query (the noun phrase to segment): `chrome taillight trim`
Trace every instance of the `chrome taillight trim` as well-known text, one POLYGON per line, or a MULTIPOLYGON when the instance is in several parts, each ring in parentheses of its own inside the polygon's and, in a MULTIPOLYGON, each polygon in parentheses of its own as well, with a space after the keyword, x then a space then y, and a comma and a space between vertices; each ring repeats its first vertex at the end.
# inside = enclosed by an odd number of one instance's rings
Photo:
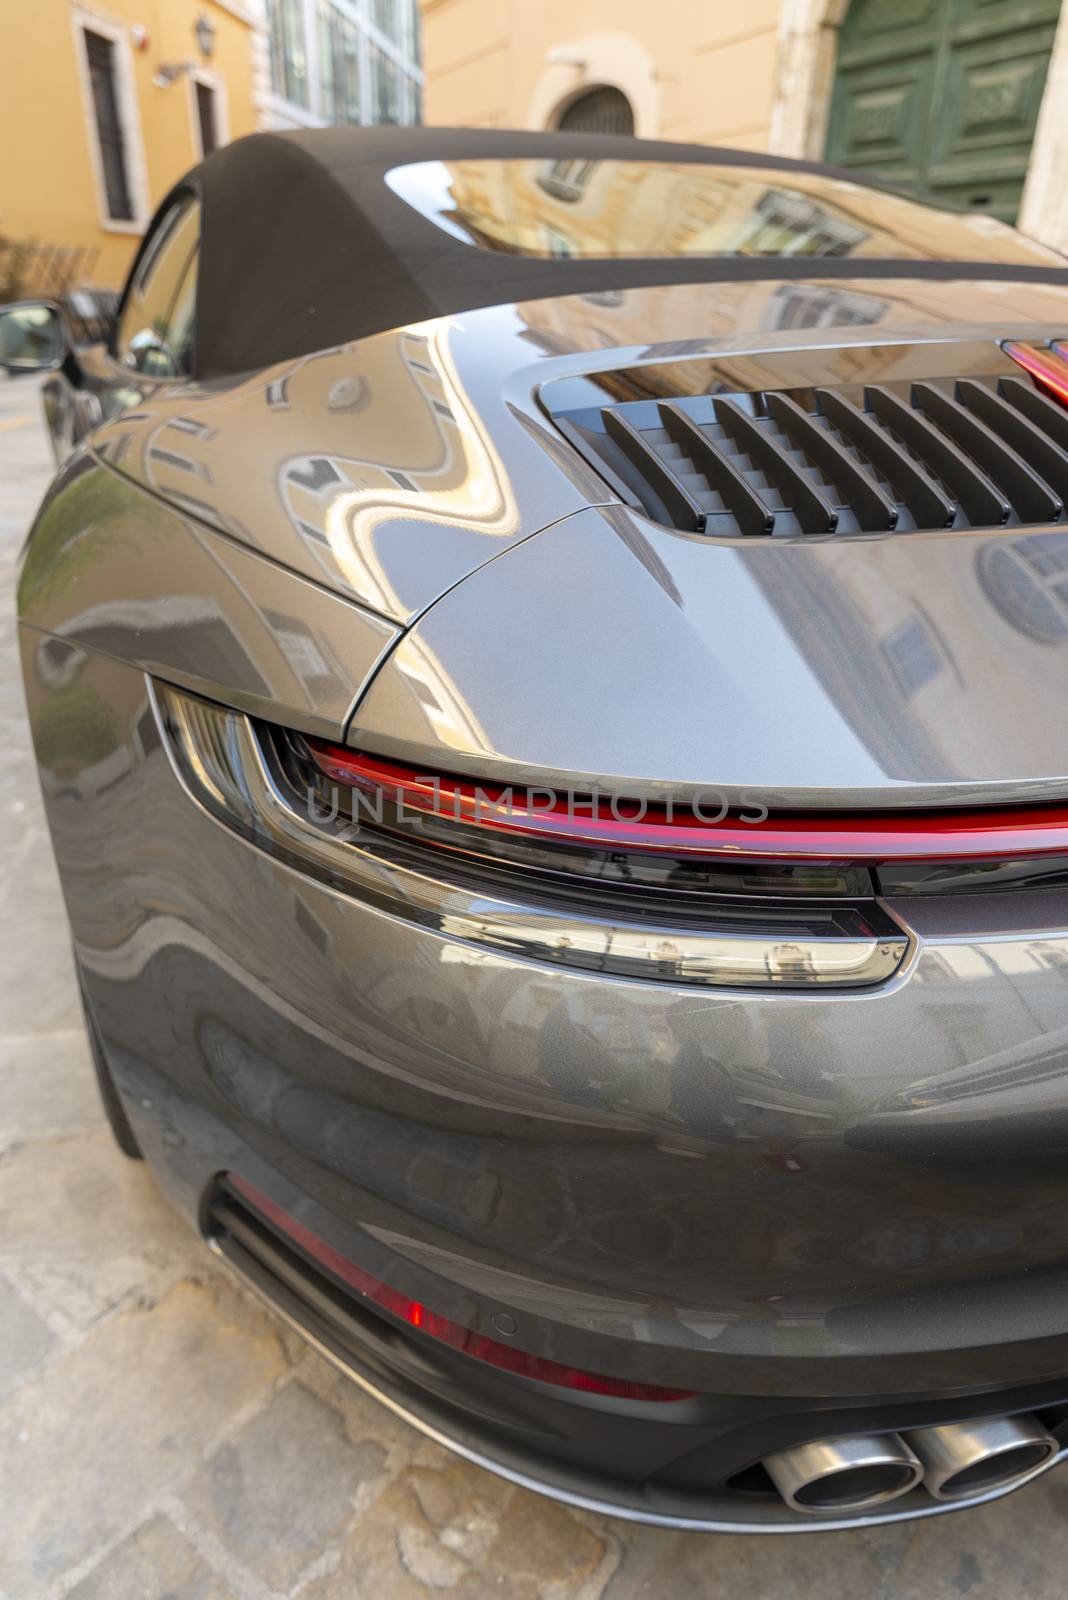
POLYGON ((870 986, 885 982, 902 966, 910 945, 907 934, 836 933, 820 936, 791 929, 786 908, 783 929, 767 934, 719 933, 649 921, 639 923, 577 915, 470 890, 390 859, 380 848, 370 849, 343 819, 326 819, 300 812, 278 784, 250 718, 150 679, 149 690, 162 739, 178 779, 189 794, 217 820, 288 865, 392 915, 429 927, 446 937, 502 953, 583 970, 667 982, 748 988, 800 990, 870 986))

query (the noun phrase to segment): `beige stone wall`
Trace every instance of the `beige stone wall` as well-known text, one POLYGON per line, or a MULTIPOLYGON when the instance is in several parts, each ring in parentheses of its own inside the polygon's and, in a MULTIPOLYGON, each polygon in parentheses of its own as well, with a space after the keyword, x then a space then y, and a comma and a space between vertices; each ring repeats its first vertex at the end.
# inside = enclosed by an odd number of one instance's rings
POLYGON ((769 148, 781 0, 522 0, 423 0, 424 65, 427 73, 425 117, 431 123, 524 127, 550 127, 564 105, 585 87, 612 83, 631 99, 639 135, 761 148, 769 148))

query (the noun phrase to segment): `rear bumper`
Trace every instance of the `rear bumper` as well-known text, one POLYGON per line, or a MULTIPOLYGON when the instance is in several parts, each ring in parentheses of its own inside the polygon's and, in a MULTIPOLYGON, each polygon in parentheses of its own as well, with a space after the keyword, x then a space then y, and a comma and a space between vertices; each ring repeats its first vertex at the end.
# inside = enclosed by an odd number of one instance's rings
POLYGON ((123 991, 96 972, 92 992, 112 1020, 109 1054, 142 1146, 170 1194, 224 1258, 312 1343, 369 1392, 437 1440, 527 1486, 618 1515, 694 1529, 809 1530, 943 1512, 922 1490, 879 1510, 840 1519, 798 1517, 770 1494, 741 1492, 728 1482, 785 1444, 848 1432, 898 1430, 1016 1410, 1037 1411, 1060 1438, 1068 1393, 1068 1343, 1059 1320, 1062 1276, 1055 1262, 1029 1272, 1024 1260, 1039 1217, 1054 1225, 1061 1133, 1047 1106, 1045 1149, 1024 1098, 998 1126, 1006 1146, 1000 1168, 991 1162, 991 1130, 968 1113, 957 1132, 965 1147, 930 1162, 869 1116, 863 1144, 811 1137, 757 1144, 733 1200, 714 1164, 739 1154, 728 1132, 687 1127, 677 1111, 626 1119, 580 1100, 564 1118, 560 1092, 502 1070, 520 1049, 512 1030, 499 1077, 473 1097, 471 1068, 427 1076, 441 1058, 397 1027, 372 1068, 354 1036, 342 1053, 322 1025, 330 995, 316 991, 299 1024, 284 998, 172 938, 154 950, 137 978, 150 1031, 134 1051, 116 1037, 123 991), (614 1375, 696 1388, 693 1401, 639 1405, 534 1384, 437 1345, 371 1308, 327 1294, 313 1270, 278 1272, 275 1259, 228 1236, 210 1210, 221 1172, 239 1173, 349 1259, 463 1325, 493 1335, 504 1312, 527 1350, 614 1375), (867 1269, 866 1299, 816 1305, 816 1292, 867 1269), (661 1220, 688 1245, 657 1254, 637 1230, 661 1220), (897 1172, 879 1207, 868 1182, 897 1172), (619 1212, 620 1226, 602 1240, 595 1223, 619 1212), (782 1226, 754 1233, 753 1220, 772 1211, 782 1226), (800 1236, 809 1252, 792 1263, 784 1244, 800 1236), (999 1276, 982 1270, 984 1247, 1003 1262, 999 1276), (519 1111, 505 1094, 518 1083, 528 1091, 519 1111), (795 1207, 777 1199, 802 1186, 795 1207))
MULTIPOLYGON (((903 1521, 963 1508, 932 1500, 921 1487, 878 1510, 812 1519, 783 1504, 756 1464, 772 1449, 814 1437, 910 1429, 1014 1411, 1038 1414, 1061 1446, 1044 1471, 1068 1455, 1068 1380, 981 1397, 823 1407, 809 1404, 786 1410, 763 1399, 700 1395, 674 1405, 628 1404, 556 1392, 551 1386, 507 1379, 422 1338, 396 1319, 367 1307, 267 1222, 236 1200, 223 1181, 205 1207, 204 1223, 212 1249, 303 1338, 363 1390, 437 1443, 513 1482, 577 1506, 635 1521, 699 1531, 796 1532, 841 1529, 873 1522, 903 1521), (662 1470, 649 1472, 652 1459, 670 1456, 662 1470)), ((986 1503, 1014 1490, 1007 1487, 970 1498, 968 1505, 986 1503)))
MULTIPOLYGON (((924 947, 899 983, 866 997, 735 999, 566 974, 476 952, 362 909, 265 862, 206 822, 241 861, 247 887, 263 892, 260 907, 209 908, 201 926, 153 914, 119 950, 78 948, 94 1012, 139 1139, 182 1207, 195 1218, 218 1171, 240 1171, 275 1196, 279 1178, 320 1210, 321 1231, 342 1251, 462 1324, 487 1332, 498 1309, 515 1318, 527 1349, 598 1372, 726 1394, 821 1399, 959 1392, 1041 1380, 1068 1372, 1068 1303, 1065 1084, 1053 1031, 1035 1037, 1037 1009, 1060 974, 1037 963, 1062 947, 1059 938, 924 947), (960 1059, 964 1028, 1017 1033, 1017 1045, 940 1075, 916 1070, 939 1053, 960 1059), (1039 979, 1029 992, 1011 968, 1025 964, 1039 979), (969 962, 982 978, 957 981, 969 962)), ((214 883, 241 902, 234 865, 214 883)))

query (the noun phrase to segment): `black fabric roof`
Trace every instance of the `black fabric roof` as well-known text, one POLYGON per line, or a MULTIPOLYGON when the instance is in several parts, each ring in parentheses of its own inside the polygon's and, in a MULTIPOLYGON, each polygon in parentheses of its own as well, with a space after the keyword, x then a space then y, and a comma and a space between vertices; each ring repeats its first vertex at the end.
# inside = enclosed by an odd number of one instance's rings
POLYGON ((255 134, 239 140, 204 160, 169 196, 191 188, 200 195, 203 221, 197 312, 197 371, 205 380, 258 368, 428 317, 526 299, 652 284, 792 277, 954 277, 1068 280, 1068 271, 1055 268, 906 260, 770 258, 536 259, 474 248, 423 217, 383 181, 389 169, 410 162, 457 159, 592 158, 684 162, 823 173, 857 181, 857 174, 757 153, 603 135, 435 128, 334 128, 304 132, 255 134))

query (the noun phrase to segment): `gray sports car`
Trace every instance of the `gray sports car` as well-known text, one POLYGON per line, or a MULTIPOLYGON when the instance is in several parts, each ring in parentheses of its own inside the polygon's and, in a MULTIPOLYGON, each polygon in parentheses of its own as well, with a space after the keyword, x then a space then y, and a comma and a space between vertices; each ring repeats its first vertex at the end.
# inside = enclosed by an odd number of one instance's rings
POLYGON ((1068 266, 990 218, 946 214, 832 171, 757 155, 591 136, 337 129, 243 139, 197 167, 161 205, 134 264, 108 348, 76 348, 56 305, 27 301, 0 311, 0 362, 12 372, 52 368, 44 396, 61 466, 26 542, 18 594, 26 698, 102 1092, 122 1150, 144 1159, 210 1247, 353 1380, 460 1455, 571 1502, 678 1527, 781 1531, 928 1516, 1007 1493, 1068 1453, 1068 344, 1068 266))

